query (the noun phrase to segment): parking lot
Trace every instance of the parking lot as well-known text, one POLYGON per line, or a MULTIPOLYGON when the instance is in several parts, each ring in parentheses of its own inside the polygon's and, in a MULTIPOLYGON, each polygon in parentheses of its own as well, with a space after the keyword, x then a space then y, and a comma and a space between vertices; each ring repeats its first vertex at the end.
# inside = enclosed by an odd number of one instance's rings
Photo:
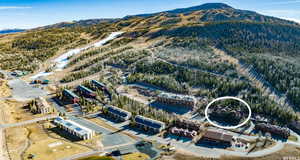
POLYGON ((41 96, 46 96, 47 94, 47 92, 40 88, 36 88, 30 85, 24 81, 19 79, 13 79, 15 80, 10 80, 8 83, 9 86, 12 90, 12 98, 17 100, 20 101, 24 101, 40 97, 41 96))

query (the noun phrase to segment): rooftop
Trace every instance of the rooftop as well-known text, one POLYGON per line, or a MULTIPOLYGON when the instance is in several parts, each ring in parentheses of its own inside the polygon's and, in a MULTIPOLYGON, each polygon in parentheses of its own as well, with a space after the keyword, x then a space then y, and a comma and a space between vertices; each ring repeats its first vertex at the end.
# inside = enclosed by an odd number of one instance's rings
POLYGON ((179 100, 192 101, 196 101, 196 98, 194 96, 186 95, 184 95, 176 94, 172 93, 163 92, 159 94, 158 97, 166 98, 171 99, 179 100))
POLYGON ((93 132, 93 130, 87 128, 75 122, 69 120, 65 120, 61 117, 58 117, 54 119, 54 122, 63 126, 79 134, 80 135, 86 135, 93 132))
POLYGON ((145 117, 139 115, 135 117, 135 121, 138 123, 140 123, 150 127, 159 129, 160 128, 165 126, 165 123, 155 120, 145 117))
POLYGON ((130 116, 131 116, 131 113, 122 109, 118 108, 114 106, 108 106, 107 108, 109 112, 111 112, 125 118, 125 117, 130 116))
POLYGON ((228 142, 231 142, 233 136, 223 133, 214 131, 207 131, 204 135, 203 137, 216 140, 228 142))

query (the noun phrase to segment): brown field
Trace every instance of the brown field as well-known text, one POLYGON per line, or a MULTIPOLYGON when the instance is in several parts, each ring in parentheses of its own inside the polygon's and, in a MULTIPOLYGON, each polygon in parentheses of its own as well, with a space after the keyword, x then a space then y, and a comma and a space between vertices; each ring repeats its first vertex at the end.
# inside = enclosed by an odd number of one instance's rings
POLYGON ((30 154, 34 155, 36 159, 49 160, 58 159, 80 153, 90 151, 90 149, 81 145, 76 144, 69 142, 65 140, 57 139, 49 137, 44 131, 41 125, 37 124, 33 124, 25 127, 19 128, 11 128, 7 129, 7 135, 6 139, 8 144, 9 152, 13 160, 17 160, 21 159, 21 156, 26 160, 30 154), (59 143, 59 145, 50 146, 56 143, 59 143))
POLYGON ((0 98, 3 97, 7 97, 11 95, 11 93, 10 89, 7 84, 7 81, 3 80, 0 80, 0 98))

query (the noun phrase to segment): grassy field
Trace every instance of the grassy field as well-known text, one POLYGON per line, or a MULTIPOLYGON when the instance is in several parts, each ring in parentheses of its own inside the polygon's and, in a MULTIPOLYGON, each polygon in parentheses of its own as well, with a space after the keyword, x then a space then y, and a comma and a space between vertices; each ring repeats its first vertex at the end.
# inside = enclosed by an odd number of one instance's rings
POLYGON ((138 153, 127 154, 129 155, 125 155, 121 158, 124 160, 148 160, 150 157, 148 155, 141 153, 136 152, 138 153))
POLYGON ((90 149, 67 141, 55 139, 50 137, 45 133, 40 125, 36 124, 32 124, 25 127, 19 128, 11 128, 7 129, 7 135, 6 139, 8 144, 8 148, 11 156, 13 160, 18 160, 22 157, 26 160, 30 155, 34 155, 36 159, 48 160, 59 159, 80 153, 90 151, 90 149))
POLYGON ((115 159, 111 157, 101 156, 102 157, 98 156, 93 156, 91 157, 84 158, 82 159, 78 159, 81 160, 115 160, 115 159))

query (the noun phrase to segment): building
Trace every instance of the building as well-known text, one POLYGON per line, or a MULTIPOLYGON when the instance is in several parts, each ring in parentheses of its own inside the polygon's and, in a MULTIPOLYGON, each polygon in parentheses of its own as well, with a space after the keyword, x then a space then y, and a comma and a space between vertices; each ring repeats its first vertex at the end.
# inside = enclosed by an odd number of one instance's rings
POLYGON ((192 138, 193 138, 198 135, 197 131, 193 130, 184 129, 182 128, 172 127, 169 132, 172 134, 179 136, 187 137, 192 138))
POLYGON ((61 117, 58 117, 54 119, 53 123, 59 127, 59 128, 63 129, 69 133, 80 138, 84 140, 90 139, 95 135, 95 131, 94 131, 83 126, 77 123, 70 120, 65 120, 61 117))
POLYGON ((76 94, 69 90, 65 89, 64 89, 62 93, 64 98, 65 98, 71 102, 72 103, 77 103, 81 100, 80 99, 76 94))
POLYGON ((38 113, 45 114, 51 113, 53 110, 53 109, 49 104, 43 97, 40 97, 36 99, 36 105, 38 113))
POLYGON ((105 94, 108 95, 109 99, 112 100, 112 95, 111 94, 105 85, 105 84, 98 82, 100 81, 95 80, 91 80, 92 85, 96 88, 98 89, 102 89, 100 90, 104 91, 105 94))
POLYGON ((196 121, 184 119, 178 119, 174 121, 174 126, 176 126, 178 128, 182 128, 191 130, 200 131, 201 126, 201 122, 200 124, 199 121, 196 120, 196 121))
POLYGON ((189 120, 185 119, 178 119, 174 121, 173 126, 173 127, 169 129, 169 133, 179 136, 187 137, 189 138, 193 138, 198 135, 199 130, 200 132, 201 124, 196 121, 189 120))
POLYGON ((141 128, 152 131, 153 132, 161 132, 164 128, 165 130, 165 123, 155 120, 148 118, 147 118, 139 115, 135 117, 135 121, 138 127, 141 128))
POLYGON ((289 126, 292 130, 299 134, 300 134, 300 121, 294 121, 290 123, 289 126))
POLYGON ((102 90, 106 90, 107 89, 105 85, 102 83, 96 80, 91 80, 91 83, 97 88, 102 90))
POLYGON ((164 104, 178 106, 182 106, 187 107, 191 109, 193 109, 196 103, 196 98, 192 96, 186 95, 182 95, 170 93, 166 93, 164 92, 160 94, 159 94, 157 98, 157 102, 164 104))
POLYGON ((210 141, 218 143, 224 143, 222 144, 227 145, 231 146, 231 144, 233 137, 232 135, 229 135, 222 132, 212 131, 209 131, 205 132, 205 133, 200 140, 210 141))
POLYGON ((107 106, 107 110, 108 114, 109 115, 113 118, 114 118, 118 121, 125 121, 130 119, 132 115, 131 113, 122 109, 112 106, 107 106))
POLYGON ((79 93, 83 95, 88 97, 95 98, 96 97, 96 93, 88 88, 84 86, 80 85, 76 88, 79 93))
POLYGON ((282 127, 274 125, 263 123, 259 123, 255 125, 255 129, 258 130, 260 130, 264 132, 270 132, 272 134, 278 135, 283 137, 284 138, 288 138, 290 135, 290 130, 287 128, 282 127))

